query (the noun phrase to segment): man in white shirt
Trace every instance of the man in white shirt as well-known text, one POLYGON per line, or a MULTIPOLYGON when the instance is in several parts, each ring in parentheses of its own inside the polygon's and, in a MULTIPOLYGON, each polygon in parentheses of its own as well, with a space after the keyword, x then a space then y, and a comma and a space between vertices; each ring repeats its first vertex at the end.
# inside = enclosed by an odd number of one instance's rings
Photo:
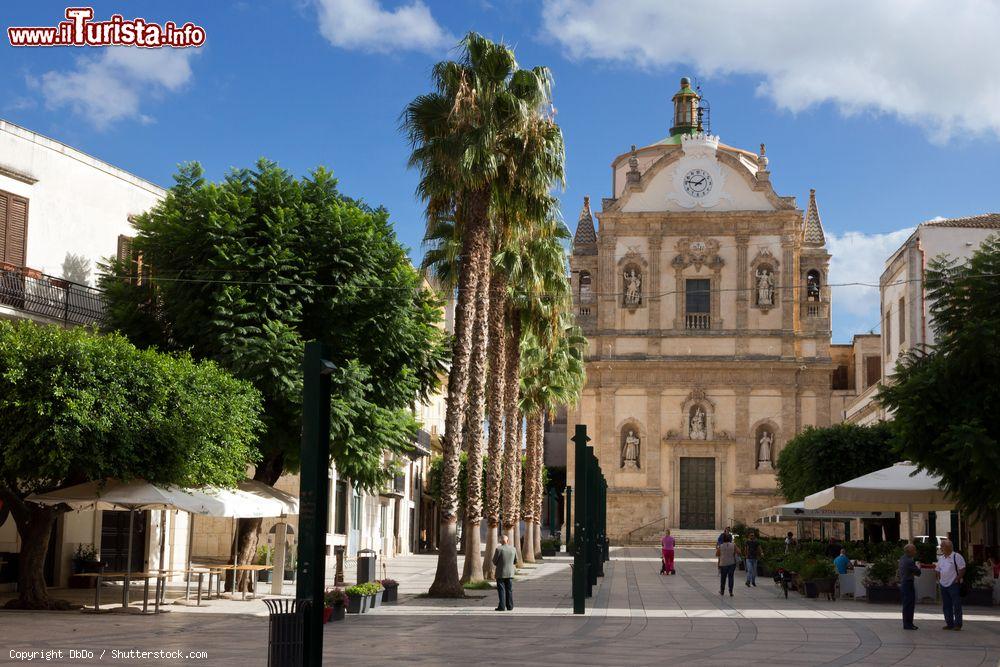
POLYGON ((946 623, 943 630, 962 630, 961 586, 966 568, 966 562, 962 555, 954 551, 950 540, 942 540, 940 545, 942 552, 938 559, 935 569, 940 586, 943 603, 943 611, 946 623))

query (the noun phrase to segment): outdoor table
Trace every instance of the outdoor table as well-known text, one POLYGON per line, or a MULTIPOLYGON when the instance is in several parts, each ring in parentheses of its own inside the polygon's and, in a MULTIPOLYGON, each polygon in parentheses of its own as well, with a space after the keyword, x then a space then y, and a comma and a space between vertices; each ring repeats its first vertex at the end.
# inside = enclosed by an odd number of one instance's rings
POLYGON ((157 598, 154 602, 154 613, 162 613, 159 608, 161 585, 160 580, 163 579, 164 589, 166 575, 150 572, 129 573, 125 572, 99 572, 95 573, 83 573, 79 576, 96 578, 94 607, 81 609, 85 613, 108 613, 116 610, 111 608, 101 609, 100 597, 101 587, 104 580, 123 579, 123 595, 120 610, 130 609, 128 596, 131 579, 144 579, 143 607, 140 613, 149 614, 148 606, 149 598, 149 579, 157 579, 155 594, 157 598))
MULTIPOLYGON (((261 571, 272 570, 274 566, 266 565, 226 565, 221 568, 226 571, 234 570, 234 593, 236 584, 236 574, 239 572, 249 572, 250 574, 252 587, 255 592, 257 580, 257 573, 261 571)), ((246 600, 246 590, 241 591, 243 601, 246 600)), ((254 599, 256 593, 253 593, 251 599, 254 599)))

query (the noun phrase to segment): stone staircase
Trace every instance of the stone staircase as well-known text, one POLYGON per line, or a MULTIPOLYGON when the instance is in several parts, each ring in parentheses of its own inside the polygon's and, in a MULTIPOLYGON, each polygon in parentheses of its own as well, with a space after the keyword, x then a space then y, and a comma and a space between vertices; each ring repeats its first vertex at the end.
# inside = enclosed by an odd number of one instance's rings
MULTIPOLYGON (((718 535, 722 532, 721 529, 706 530, 684 529, 671 529, 671 533, 679 548, 715 548, 718 535)), ((663 533, 662 529, 655 531, 641 531, 636 533, 629 542, 630 545, 639 546, 639 545, 658 546, 663 533)))

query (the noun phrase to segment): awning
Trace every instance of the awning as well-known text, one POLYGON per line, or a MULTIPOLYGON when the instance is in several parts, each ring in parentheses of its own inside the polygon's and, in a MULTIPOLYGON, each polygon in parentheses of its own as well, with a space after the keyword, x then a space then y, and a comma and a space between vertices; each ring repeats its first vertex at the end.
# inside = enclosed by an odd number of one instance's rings
POLYGON ((883 512, 850 511, 821 509, 811 510, 805 509, 803 500, 767 508, 761 511, 757 523, 771 523, 788 522, 802 520, 846 520, 872 518, 878 518, 882 517, 883 512))
POLYGON ((948 511, 956 509, 956 505, 940 486, 941 478, 923 471, 918 472, 916 466, 909 462, 902 462, 834 486, 806 497, 804 501, 804 509, 809 510, 907 512, 948 511))

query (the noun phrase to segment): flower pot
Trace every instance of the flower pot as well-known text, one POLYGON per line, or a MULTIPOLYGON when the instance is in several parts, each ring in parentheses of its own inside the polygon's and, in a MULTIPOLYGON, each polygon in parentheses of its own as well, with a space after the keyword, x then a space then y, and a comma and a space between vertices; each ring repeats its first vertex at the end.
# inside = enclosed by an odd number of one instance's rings
POLYGON ((895 603, 897 604, 901 602, 901 594, 898 586, 873 585, 866 587, 867 595, 867 599, 869 603, 895 603))
POLYGON ((387 586, 384 587, 382 601, 387 603, 390 602, 396 602, 398 599, 398 583, 397 585, 387 586))
POLYGON ((992 590, 988 588, 973 588, 962 600, 962 605, 983 606, 992 606, 992 590))
POLYGON ((283 571, 283 579, 286 580, 294 580, 295 576, 295 570, 287 570, 287 569, 283 571))
POLYGON ((337 603, 331 608, 332 612, 330 620, 334 622, 344 620, 345 616, 346 609, 344 603, 337 603))
POLYGON ((358 613, 364 613, 368 610, 369 604, 369 596, 365 595, 357 595, 349 594, 348 596, 347 613, 357 614, 358 613))
POLYGON ((817 582, 813 581, 804 581, 804 590, 806 598, 818 598, 819 594, 817 582))
POLYGON ((257 581, 262 583, 266 583, 270 582, 271 572, 267 570, 262 570, 258 572, 257 581))
POLYGON ((380 589, 377 593, 371 596, 371 608, 375 608, 381 605, 383 599, 384 589, 380 589))
POLYGON ((323 624, 327 624, 329 622, 333 612, 333 607, 324 607, 323 610, 322 620, 323 624))
POLYGON ((555 549, 548 548, 544 548, 540 551, 543 557, 555 557, 559 552, 555 549))

